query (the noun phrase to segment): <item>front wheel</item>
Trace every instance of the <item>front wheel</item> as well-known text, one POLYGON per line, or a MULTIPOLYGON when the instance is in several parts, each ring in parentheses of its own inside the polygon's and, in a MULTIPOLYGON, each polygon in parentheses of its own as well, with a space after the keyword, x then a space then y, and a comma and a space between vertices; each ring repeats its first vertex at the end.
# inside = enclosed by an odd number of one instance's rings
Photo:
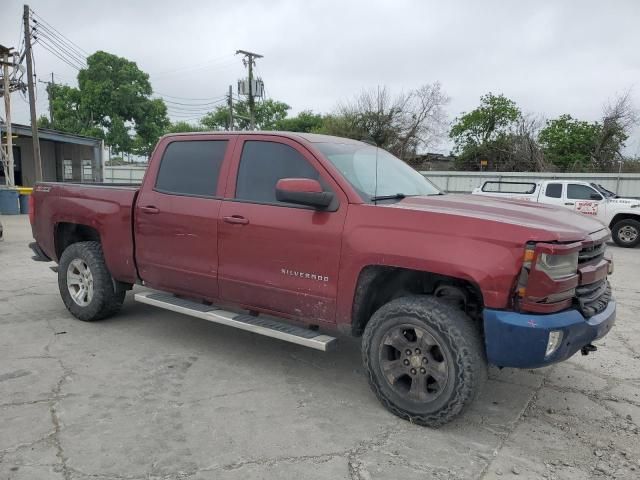
POLYGON ((105 318, 117 312, 123 303, 127 291, 116 288, 110 273, 107 269, 100 243, 91 241, 75 243, 66 248, 60 258, 58 269, 58 281, 60 294, 67 309, 77 318, 84 321, 91 321, 105 318))
POLYGON ((636 247, 640 242, 640 222, 633 219, 625 219, 616 223, 612 228, 612 234, 614 242, 620 247, 629 248, 636 247))
POLYGON ((461 311, 430 296, 413 296, 396 299, 379 309, 367 324, 363 337, 363 359, 371 388, 384 406, 395 415, 420 425, 436 427, 448 422, 461 412, 474 398, 486 379, 487 369, 481 336, 469 318, 461 311))

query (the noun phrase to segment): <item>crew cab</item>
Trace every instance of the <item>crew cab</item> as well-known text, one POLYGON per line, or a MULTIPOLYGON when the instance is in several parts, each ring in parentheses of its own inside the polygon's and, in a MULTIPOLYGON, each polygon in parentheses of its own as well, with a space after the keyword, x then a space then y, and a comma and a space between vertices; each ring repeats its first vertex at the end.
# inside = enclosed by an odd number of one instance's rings
POLYGON ((561 206, 596 219, 611 229, 613 238, 617 245, 628 248, 637 246, 640 242, 640 199, 621 198, 614 193, 595 183, 570 180, 550 180, 537 182, 515 181, 485 181, 482 186, 473 190, 473 194, 506 198, 511 198, 561 206))
POLYGON ((38 182, 32 197, 31 213, 34 259, 57 262, 58 285, 63 302, 71 314, 84 321, 98 320, 118 312, 127 292, 136 284, 135 300, 161 308, 321 350, 332 349, 340 335, 361 336, 363 362, 372 390, 386 408, 396 415, 422 425, 439 426, 460 413, 472 401, 485 379, 488 362, 501 367, 533 368, 545 366, 595 349, 591 342, 607 334, 615 321, 616 304, 607 278, 612 265, 605 248, 611 232, 599 222, 558 207, 486 197, 443 194, 424 177, 390 153, 358 141, 321 135, 277 132, 224 132, 168 135, 157 143, 141 186, 38 182))

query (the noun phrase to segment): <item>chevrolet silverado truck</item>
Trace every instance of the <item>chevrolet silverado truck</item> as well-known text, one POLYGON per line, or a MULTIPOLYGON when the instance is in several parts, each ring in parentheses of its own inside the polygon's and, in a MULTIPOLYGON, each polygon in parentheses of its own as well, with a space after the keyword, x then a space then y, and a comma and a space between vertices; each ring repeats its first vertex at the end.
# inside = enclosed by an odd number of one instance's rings
POLYGON ((480 187, 473 190, 473 194, 506 198, 512 198, 554 205, 563 206, 583 215, 591 216, 610 228, 612 232, 613 239, 617 245, 626 248, 632 248, 640 244, 640 200, 620 197, 616 194, 595 183, 571 180, 551 180, 538 182, 514 181, 487 181, 480 187))
POLYGON ((160 138, 140 187, 102 184, 37 183, 30 210, 36 260, 55 261, 61 298, 71 314, 83 321, 99 320, 119 311, 127 291, 136 286, 135 301, 321 350, 330 350, 341 335, 361 337, 363 364, 373 392, 387 409, 400 417, 425 426, 439 426, 460 413, 474 398, 486 377, 488 364, 504 367, 529 368, 542 367, 595 349, 591 342, 606 335, 614 323, 616 307, 607 278, 613 266, 605 250, 610 233, 601 223, 559 207, 476 196, 443 194, 423 176, 386 151, 358 141, 321 135, 269 132, 174 134, 160 138))

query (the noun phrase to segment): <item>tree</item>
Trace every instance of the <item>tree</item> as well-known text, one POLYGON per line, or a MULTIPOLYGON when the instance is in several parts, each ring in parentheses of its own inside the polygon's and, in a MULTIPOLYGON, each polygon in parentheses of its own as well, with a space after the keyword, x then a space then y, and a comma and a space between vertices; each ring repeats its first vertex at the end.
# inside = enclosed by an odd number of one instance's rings
POLYGON ((617 169, 617 162, 624 160, 622 152, 631 130, 638 122, 637 112, 632 108, 630 93, 626 92, 604 107, 601 122, 591 122, 575 119, 571 115, 565 114, 556 119, 549 120, 539 136, 539 141, 547 158, 562 171, 574 170, 607 171, 617 169))
POLYGON ((169 125, 166 106, 162 100, 151 98, 152 90, 148 75, 139 69, 135 63, 123 58, 99 50, 87 58, 87 68, 80 70, 78 74, 78 88, 61 85, 50 85, 48 88, 54 114, 54 121, 51 127, 63 131, 102 138, 117 152, 132 153, 149 155, 158 138, 169 125))
POLYGON ((497 95, 489 93, 480 97, 480 106, 456 119, 450 131, 449 136, 454 142, 454 152, 457 156, 457 163, 458 167, 477 169, 480 165, 480 160, 486 160, 490 168, 501 166, 512 152, 511 144, 518 125, 522 118, 522 114, 515 102, 501 94, 497 95))
POLYGON ((165 130, 164 134, 173 133, 183 133, 203 131, 207 130, 200 125, 195 125, 185 121, 177 121, 179 122, 171 123, 165 130))
POLYGON ((623 156, 622 151, 629 136, 630 132, 638 123, 639 118, 638 112, 632 107, 630 91, 626 91, 623 95, 619 96, 611 103, 605 106, 603 113, 602 124, 599 135, 592 154, 592 159, 594 166, 600 170, 604 170, 611 169, 617 161, 623 160, 623 156))
POLYGON ((597 122, 590 122, 574 119, 571 115, 565 114, 556 119, 547 121, 545 128, 541 130, 538 138, 547 159, 562 171, 579 170, 587 168, 591 163, 591 156, 600 135, 601 127, 597 122))
MULTIPOLYGON (((286 116, 290 106, 283 102, 271 99, 266 99, 255 103, 255 125, 258 130, 274 130, 279 122, 283 120, 286 116)), ((201 124, 211 130, 224 130, 229 129, 229 106, 220 106, 203 117, 200 121, 201 124)), ((249 129, 250 125, 250 116, 248 102, 243 100, 234 104, 234 129, 243 130, 249 129)))
POLYGON ((276 122, 275 127, 276 130, 296 132, 307 132, 305 133, 315 132, 321 129, 324 120, 322 115, 314 113, 310 110, 306 110, 293 117, 287 117, 276 122))
POLYGON ((419 150, 427 148, 437 142, 443 134, 446 117, 443 109, 449 100, 439 84, 435 82, 393 97, 386 87, 378 88, 374 90, 364 91, 353 100, 339 106, 336 112, 325 117, 319 132, 362 140, 366 139, 406 160, 414 157, 419 150))

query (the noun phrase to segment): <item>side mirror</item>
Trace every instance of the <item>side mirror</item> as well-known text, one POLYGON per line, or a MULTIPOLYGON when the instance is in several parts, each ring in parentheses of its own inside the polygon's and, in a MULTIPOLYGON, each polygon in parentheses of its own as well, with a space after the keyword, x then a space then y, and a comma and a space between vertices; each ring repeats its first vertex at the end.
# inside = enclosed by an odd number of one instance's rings
POLYGON ((331 203, 334 197, 333 192, 325 192, 319 182, 313 179, 299 178, 285 178, 279 180, 276 185, 276 198, 278 201, 309 206, 321 209, 327 208, 331 203))
POLYGON ((590 196, 590 199, 595 200, 602 200, 603 198, 602 196, 596 193, 592 193, 590 196))

